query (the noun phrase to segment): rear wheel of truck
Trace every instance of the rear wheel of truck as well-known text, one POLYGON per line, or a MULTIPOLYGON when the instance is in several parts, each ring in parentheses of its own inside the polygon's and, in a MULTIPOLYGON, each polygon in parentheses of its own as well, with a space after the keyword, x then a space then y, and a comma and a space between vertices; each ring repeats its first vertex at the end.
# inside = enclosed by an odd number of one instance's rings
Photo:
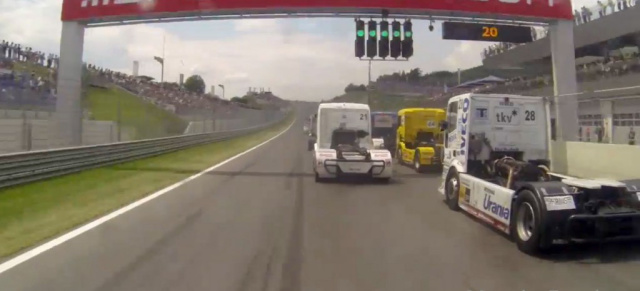
POLYGON ((452 170, 447 176, 446 180, 445 189, 445 199, 446 203, 451 210, 457 211, 460 209, 458 204, 459 198, 459 191, 460 187, 459 176, 456 170, 452 170))
POLYGON ((538 201, 530 190, 523 190, 519 192, 513 207, 510 228, 510 232, 512 237, 515 241, 519 250, 530 255, 536 254, 548 248, 551 245, 543 242, 543 230, 545 229, 541 219, 541 207, 538 201))
POLYGON ((388 184, 390 182, 390 178, 378 178, 374 180, 377 180, 375 181, 380 183, 383 184, 388 184))
POLYGON ((315 176, 315 182, 318 183, 323 183, 327 180, 324 178, 319 177, 319 175, 316 171, 315 176))

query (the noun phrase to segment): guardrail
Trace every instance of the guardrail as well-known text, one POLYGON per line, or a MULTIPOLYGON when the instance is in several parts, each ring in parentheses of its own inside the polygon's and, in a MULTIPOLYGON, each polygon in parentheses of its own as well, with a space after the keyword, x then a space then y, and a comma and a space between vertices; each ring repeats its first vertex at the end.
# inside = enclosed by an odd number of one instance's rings
POLYGON ((284 120, 284 117, 273 122, 245 129, 220 132, 188 135, 100 145, 87 146, 28 152, 0 155, 0 188, 17 185, 91 169, 154 156, 199 145, 222 141, 241 136, 266 128, 284 120))

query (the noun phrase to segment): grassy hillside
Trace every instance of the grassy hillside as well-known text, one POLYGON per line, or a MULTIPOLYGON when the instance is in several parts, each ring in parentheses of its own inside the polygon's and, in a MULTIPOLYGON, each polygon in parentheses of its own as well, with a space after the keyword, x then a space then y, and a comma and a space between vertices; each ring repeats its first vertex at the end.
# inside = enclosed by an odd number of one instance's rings
POLYGON ((105 89, 90 87, 84 106, 91 112, 91 116, 93 120, 118 121, 118 99, 120 103, 121 117, 121 122, 123 129, 130 134, 133 139, 140 139, 162 137, 179 134, 183 133, 188 123, 177 116, 141 99, 134 95, 118 88, 105 89))
POLYGON ((397 111, 404 108, 415 107, 444 107, 445 105, 440 102, 436 103, 427 101, 425 96, 406 96, 383 93, 375 91, 366 92, 358 91, 343 94, 332 99, 332 102, 344 102, 363 103, 367 103, 367 94, 370 98, 369 106, 370 105, 372 111, 397 111))
MULTIPOLYGON (((163 137, 180 134, 182 134, 189 123, 177 116, 143 100, 128 92, 117 88, 106 88, 88 87, 87 97, 83 102, 84 109, 89 111, 93 120, 113 121, 118 122, 118 102, 120 102, 121 116, 121 124, 124 134, 131 139, 139 139, 163 137)), ((44 78, 48 78, 50 70, 44 67, 22 62, 18 62, 13 64, 13 70, 20 72, 32 72, 44 78)))

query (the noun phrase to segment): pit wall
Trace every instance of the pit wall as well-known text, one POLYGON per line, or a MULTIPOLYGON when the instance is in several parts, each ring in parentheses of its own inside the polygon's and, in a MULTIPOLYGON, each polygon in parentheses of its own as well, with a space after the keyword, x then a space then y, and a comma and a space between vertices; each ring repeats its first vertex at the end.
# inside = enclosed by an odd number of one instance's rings
POLYGON ((552 171, 578 177, 591 178, 604 178, 620 180, 625 179, 640 179, 640 145, 629 145, 598 143, 576 142, 565 142, 555 141, 551 143, 552 171))

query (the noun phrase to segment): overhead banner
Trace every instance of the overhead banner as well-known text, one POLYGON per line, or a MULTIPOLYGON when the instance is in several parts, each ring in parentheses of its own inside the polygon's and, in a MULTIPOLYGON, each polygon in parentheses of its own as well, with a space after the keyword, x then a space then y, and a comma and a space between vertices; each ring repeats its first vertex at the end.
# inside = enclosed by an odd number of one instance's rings
POLYGON ((285 12, 338 12, 347 10, 358 12, 369 12, 373 9, 389 9, 390 13, 411 14, 425 14, 432 11, 436 11, 451 13, 459 12, 467 15, 472 14, 487 16, 493 15, 498 16, 530 17, 552 19, 573 19, 572 7, 570 0, 425 0, 418 1, 378 0, 231 0, 63 0, 62 21, 71 21, 99 22, 109 20, 134 20, 152 17, 170 18, 175 17, 183 17, 189 14, 216 15, 230 15, 273 14, 285 12))

